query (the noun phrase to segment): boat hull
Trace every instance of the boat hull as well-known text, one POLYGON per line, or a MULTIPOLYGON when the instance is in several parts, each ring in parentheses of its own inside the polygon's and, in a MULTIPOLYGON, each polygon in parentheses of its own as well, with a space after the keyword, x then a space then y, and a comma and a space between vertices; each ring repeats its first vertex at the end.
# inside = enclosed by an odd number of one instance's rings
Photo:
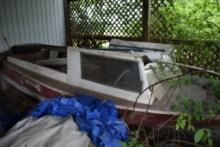
MULTIPOLYGON (((40 100, 49 99, 58 96, 62 95, 66 95, 83 94, 81 93, 77 93, 76 90, 70 91, 71 87, 67 86, 63 82, 63 88, 67 87, 68 89, 69 90, 61 90, 56 87, 58 85, 51 86, 53 85, 46 85, 48 84, 41 81, 39 81, 34 77, 32 77, 21 70, 12 64, 7 62, 5 62, 3 68, 3 76, 4 80, 17 89, 25 93, 26 94, 31 96, 40 100)), ((177 116, 176 113, 171 113, 164 111, 162 112, 150 110, 144 111, 140 111, 136 109, 135 110, 135 111, 124 108, 119 106, 120 104, 124 102, 118 103, 119 102, 113 100, 113 102, 115 102, 120 114, 120 115, 128 125, 132 125, 136 126, 141 124, 142 125, 151 125, 155 126, 162 125, 170 125, 174 124, 177 116)), ((214 119, 197 122, 194 123, 198 125, 219 126, 220 124, 220 118, 219 116, 214 119)))

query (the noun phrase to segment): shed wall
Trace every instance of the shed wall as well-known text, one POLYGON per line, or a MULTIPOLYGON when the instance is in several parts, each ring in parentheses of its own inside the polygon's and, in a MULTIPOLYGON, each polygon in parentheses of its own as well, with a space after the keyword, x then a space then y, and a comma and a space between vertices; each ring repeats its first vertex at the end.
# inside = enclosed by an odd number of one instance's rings
POLYGON ((9 45, 28 43, 40 43, 54 45, 65 45, 65 28, 64 17, 63 0, 0 0, 0 52, 8 48, 7 44, 4 40, 5 37, 8 41, 9 45))

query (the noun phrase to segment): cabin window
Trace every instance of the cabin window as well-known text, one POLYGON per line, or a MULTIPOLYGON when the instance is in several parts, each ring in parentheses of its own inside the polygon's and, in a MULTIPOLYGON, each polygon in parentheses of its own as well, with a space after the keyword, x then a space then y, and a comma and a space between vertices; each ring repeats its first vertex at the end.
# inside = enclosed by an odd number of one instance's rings
POLYGON ((138 62, 125 60, 116 59, 116 58, 103 57, 95 55, 81 53, 81 72, 82 77, 81 78, 103 84, 115 87, 122 89, 136 92, 140 92, 141 90, 142 83, 140 80, 140 76, 138 66, 138 62))

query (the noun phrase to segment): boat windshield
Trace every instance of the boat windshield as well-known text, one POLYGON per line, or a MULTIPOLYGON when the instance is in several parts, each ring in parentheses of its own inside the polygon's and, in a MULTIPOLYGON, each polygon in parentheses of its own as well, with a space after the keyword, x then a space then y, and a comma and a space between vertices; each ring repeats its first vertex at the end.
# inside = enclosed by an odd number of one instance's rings
POLYGON ((107 85, 126 90, 137 92, 141 92, 142 84, 140 77, 138 66, 138 62, 134 61, 125 60, 113 58, 94 55, 89 54, 81 53, 81 78, 103 84, 107 85))

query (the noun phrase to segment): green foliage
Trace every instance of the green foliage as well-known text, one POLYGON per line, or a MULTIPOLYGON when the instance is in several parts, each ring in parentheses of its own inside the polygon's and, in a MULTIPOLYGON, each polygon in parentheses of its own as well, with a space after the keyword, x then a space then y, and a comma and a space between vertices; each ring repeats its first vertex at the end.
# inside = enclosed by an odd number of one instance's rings
POLYGON ((213 147, 213 140, 211 134, 211 130, 206 128, 196 129, 192 122, 195 121, 200 121, 214 117, 220 114, 220 101, 219 97, 220 91, 220 81, 213 78, 202 78, 195 76, 185 76, 175 81, 171 81, 173 82, 173 86, 179 86, 191 84, 195 84, 199 85, 204 88, 208 91, 208 95, 213 95, 216 99, 205 101, 198 100, 186 97, 184 99, 180 97, 177 97, 175 103, 171 106, 171 110, 178 112, 180 112, 179 116, 177 117, 176 124, 176 130, 186 129, 190 131, 194 132, 194 139, 195 143, 200 143, 205 144, 209 147, 213 147))
POLYGON ((216 41, 211 43, 205 42, 196 42, 189 44, 174 45, 177 61, 178 62, 197 66, 202 67, 220 72, 218 66, 220 63, 220 30, 220 2, 217 0, 175 0, 171 2, 166 0, 166 5, 162 6, 159 10, 160 13, 163 17, 161 24, 167 28, 172 28, 170 36, 166 36, 169 38, 160 38, 163 39, 171 39, 192 40, 196 40, 201 41, 205 40, 216 41))
POLYGON ((144 145, 140 143, 139 142, 138 140, 134 138, 130 138, 128 142, 129 143, 121 142, 122 147, 144 147, 144 145))
POLYGON ((207 93, 209 96, 213 96, 217 99, 220 99, 220 80, 218 80, 212 77, 202 77, 189 75, 185 75, 175 80, 171 81, 170 80, 170 85, 173 87, 180 87, 184 85, 190 85, 194 84, 204 88, 207 92, 207 93))
POLYGON ((160 9, 160 10, 165 17, 165 23, 168 25, 172 26, 173 30, 172 38, 184 39, 207 40, 219 40, 220 38, 220 2, 215 0, 195 0, 191 1, 185 0, 175 0, 173 3, 167 2, 166 6, 160 9))
MULTIPOLYGON (((176 61, 180 63, 197 66, 200 67, 218 72, 220 72, 220 69, 218 65, 220 64, 220 48, 217 48, 215 44, 217 43, 215 42, 210 43, 202 42, 193 42, 193 43, 185 45, 175 45, 175 49, 176 61)), ((203 74, 200 73, 200 75, 205 75, 203 76, 210 77, 211 77, 210 75, 206 74, 203 73, 203 74)), ((184 71, 189 71, 188 69, 184 69, 184 71)))
POLYGON ((176 129, 177 131, 181 129, 183 130, 184 128, 185 130, 186 126, 189 131, 192 131, 190 130, 195 131, 195 128, 192 124, 192 116, 187 114, 188 113, 181 113, 177 119, 176 125, 176 129))
POLYGON ((193 83, 194 83, 194 78, 191 76, 185 75, 187 76, 183 76, 173 81, 171 81, 171 86, 174 87, 179 87, 183 85, 189 85, 193 83))
POLYGON ((153 70, 158 79, 161 80, 168 78, 173 77, 176 75, 180 75, 181 73, 180 69, 178 68, 179 67, 171 64, 169 64, 163 63, 159 61, 157 61, 157 67, 152 67, 153 70))
POLYGON ((204 102, 197 100, 190 99, 188 98, 183 99, 185 100, 180 101, 179 98, 177 98, 175 103, 171 106, 171 110, 176 111, 177 111, 181 112, 180 116, 182 117, 179 118, 188 118, 187 114, 188 115, 190 115, 191 119, 194 120, 198 121, 210 118, 211 117, 215 116, 219 114, 220 114, 220 100, 214 100, 211 102, 204 102), (182 114, 183 116, 181 116, 182 114))
POLYGON ((213 140, 211 134, 211 130, 206 128, 201 128, 203 129, 199 129, 195 132, 194 139, 195 143, 205 143, 209 146, 207 147, 213 147, 213 140))
POLYGON ((220 98, 220 80, 217 80, 213 78, 209 78, 208 81, 207 88, 210 94, 218 98, 220 98))
POLYGON ((194 139, 195 143, 199 143, 206 144, 209 146, 207 147, 212 147, 213 145, 213 140, 211 134, 211 130, 206 128, 198 129, 196 129, 192 123, 194 121, 199 121, 203 120, 208 119, 215 116, 220 113, 220 101, 218 100, 217 100, 214 102, 209 104, 199 101, 193 100, 186 98, 181 103, 177 97, 177 102, 172 106, 172 110, 179 111, 181 111, 176 121, 176 130, 186 129, 194 132, 194 139))
POLYGON ((193 126, 192 121, 196 120, 197 121, 204 120, 206 117, 204 106, 202 102, 201 101, 197 101, 186 98, 182 101, 184 102, 181 102, 177 99, 176 103, 172 106, 172 110, 178 111, 182 111, 179 115, 177 119, 176 126, 176 130, 185 129, 189 130, 190 131, 195 131, 195 127, 193 126))
MULTIPOLYGON (((196 66, 220 72, 220 51, 219 53, 220 45, 220 1, 216 0, 195 0, 191 1, 187 0, 175 0, 171 2, 166 0, 166 4, 159 9, 159 13, 163 16, 161 24, 163 24, 162 27, 168 28, 172 28, 169 38, 158 38, 161 39, 170 39, 193 40, 198 40, 198 41, 187 45, 183 44, 177 45, 174 46, 175 50, 174 50, 176 57, 177 62, 196 66), (205 40, 210 40, 216 42, 199 42, 205 40)), ((206 128, 196 129, 192 123, 194 121, 199 121, 213 117, 220 113, 220 101, 218 100, 213 101, 207 103, 186 98, 180 102, 180 98, 177 98, 176 103, 172 106, 172 110, 180 112, 176 122, 176 130, 185 129, 189 130, 194 132, 194 139, 195 143, 200 143, 205 144, 211 147, 213 146, 213 142, 210 130, 206 128)), ((201 75, 208 77, 206 84, 200 83, 195 79, 189 76, 185 76, 173 82, 172 87, 180 86, 183 84, 190 84, 195 83, 200 84, 208 90, 209 94, 218 98, 220 97, 220 81, 217 80, 209 75, 203 74, 201 75)), ((182 69, 185 71, 190 71, 187 69, 182 69)))
POLYGON ((136 131, 131 131, 130 133, 130 137, 127 143, 123 142, 121 142, 122 147, 144 147, 144 146, 138 139, 138 132, 136 131))

